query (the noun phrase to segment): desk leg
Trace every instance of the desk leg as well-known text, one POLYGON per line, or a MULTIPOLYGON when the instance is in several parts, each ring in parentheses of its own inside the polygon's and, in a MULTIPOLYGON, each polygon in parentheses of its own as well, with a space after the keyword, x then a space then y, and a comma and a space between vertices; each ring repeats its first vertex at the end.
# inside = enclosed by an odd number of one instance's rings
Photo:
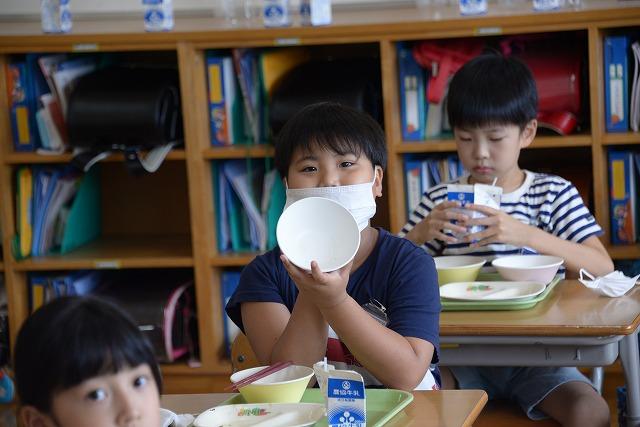
POLYGON ((640 426, 640 361, 638 345, 638 334, 635 330, 634 333, 625 336, 620 342, 620 356, 624 370, 627 395, 627 426, 640 426))

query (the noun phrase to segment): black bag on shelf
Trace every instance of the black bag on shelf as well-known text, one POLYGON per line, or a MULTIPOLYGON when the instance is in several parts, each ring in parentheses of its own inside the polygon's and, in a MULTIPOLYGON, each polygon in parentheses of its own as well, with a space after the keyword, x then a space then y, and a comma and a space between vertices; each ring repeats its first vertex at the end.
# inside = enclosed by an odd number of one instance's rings
POLYGON ((170 69, 112 67, 99 70, 79 78, 70 97, 67 112, 67 121, 70 145, 81 153, 74 157, 74 163, 86 171, 97 161, 116 151, 124 152, 128 167, 134 171, 146 170, 151 173, 158 168, 172 147, 182 142, 183 136, 178 71, 170 69), (141 150, 151 150, 144 159, 139 156, 141 150))
POLYGON ((271 95, 269 107, 269 120, 272 132, 275 136, 289 118, 305 106, 322 101, 331 101, 340 103, 368 113, 382 125, 382 107, 380 65, 378 59, 362 58, 351 59, 323 60, 306 62, 294 68, 280 78, 274 87, 271 95))

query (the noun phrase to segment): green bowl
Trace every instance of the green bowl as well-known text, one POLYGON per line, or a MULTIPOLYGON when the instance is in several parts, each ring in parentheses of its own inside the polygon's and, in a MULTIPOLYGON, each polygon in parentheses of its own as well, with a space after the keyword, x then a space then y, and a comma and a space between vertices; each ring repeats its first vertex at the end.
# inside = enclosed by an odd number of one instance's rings
POLYGON ((467 282, 476 280, 480 271, 486 260, 483 258, 475 256, 463 255, 459 256, 443 256, 434 258, 437 272, 439 285, 455 282, 467 282))

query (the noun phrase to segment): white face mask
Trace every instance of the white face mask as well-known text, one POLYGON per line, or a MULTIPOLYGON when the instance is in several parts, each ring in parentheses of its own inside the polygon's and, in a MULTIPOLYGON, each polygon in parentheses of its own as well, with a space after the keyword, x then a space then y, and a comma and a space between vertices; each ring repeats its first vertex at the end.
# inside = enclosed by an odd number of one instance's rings
POLYGON ((605 296, 614 297, 622 296, 632 288, 633 288, 640 275, 631 278, 626 276, 621 271, 615 271, 604 276, 598 277, 596 278, 584 269, 580 269, 579 275, 580 273, 579 281, 581 282, 587 287, 605 296), (590 280, 585 279, 584 276, 588 277, 590 280))
POLYGON ((375 199, 372 189, 376 177, 374 173, 374 179, 370 182, 361 184, 327 187, 315 187, 294 189, 290 189, 287 184, 285 209, 295 202, 308 197, 321 197, 333 200, 339 203, 349 211, 354 217, 358 225, 360 231, 364 230, 369 224, 369 220, 375 215, 376 209, 375 199))

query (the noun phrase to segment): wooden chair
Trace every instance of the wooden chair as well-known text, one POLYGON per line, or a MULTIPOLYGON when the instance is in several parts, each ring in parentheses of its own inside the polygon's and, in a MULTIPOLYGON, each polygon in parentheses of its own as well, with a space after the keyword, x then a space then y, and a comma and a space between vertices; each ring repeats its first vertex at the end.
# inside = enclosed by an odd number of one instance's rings
POLYGON ((233 371, 234 372, 254 367, 261 366, 251 347, 247 337, 240 331, 232 343, 231 350, 231 359, 233 371))

